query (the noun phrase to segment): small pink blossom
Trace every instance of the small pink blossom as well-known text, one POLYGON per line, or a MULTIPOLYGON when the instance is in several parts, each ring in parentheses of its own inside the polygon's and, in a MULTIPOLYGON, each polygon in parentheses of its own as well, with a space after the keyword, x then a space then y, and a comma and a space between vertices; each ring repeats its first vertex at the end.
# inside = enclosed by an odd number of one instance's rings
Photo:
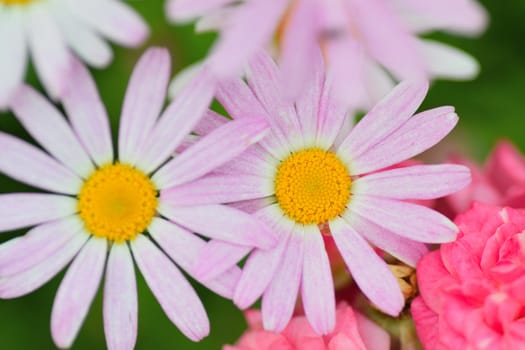
POLYGON ((417 274, 421 295, 412 302, 412 312, 421 341, 427 349, 488 349, 497 350, 525 348, 525 273, 525 211, 476 203, 471 210, 459 216, 456 221, 460 231, 457 241, 443 245, 440 249, 425 256, 418 265, 417 274))
POLYGON ((248 310, 245 314, 248 323, 249 329, 239 340, 235 346, 225 345, 222 350, 293 350, 297 349, 320 350, 345 350, 349 349, 358 350, 385 350, 390 348, 390 339, 388 333, 380 327, 360 314, 353 311, 351 307, 346 304, 339 304, 336 316, 336 326, 333 332, 325 336, 318 335, 311 327, 305 316, 297 316, 293 318, 285 329, 280 333, 263 330, 261 311, 257 310, 248 310))

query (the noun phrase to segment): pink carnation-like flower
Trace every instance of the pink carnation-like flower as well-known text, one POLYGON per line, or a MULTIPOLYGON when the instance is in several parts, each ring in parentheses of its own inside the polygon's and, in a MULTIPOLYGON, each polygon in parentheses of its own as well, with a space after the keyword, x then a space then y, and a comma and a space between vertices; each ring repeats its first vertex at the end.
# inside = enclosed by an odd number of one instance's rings
POLYGON ((458 157, 454 157, 450 159, 451 162, 469 167, 472 174, 472 183, 464 189, 456 193, 450 195, 439 201, 437 208, 450 217, 452 217, 470 208, 473 202, 477 201, 493 205, 497 205, 508 206, 516 208, 525 208, 525 158, 515 146, 509 141, 503 140, 498 143, 483 166, 479 166, 471 161, 458 157))
POLYGON ((0 56, 0 109, 6 107, 12 94, 23 81, 29 57, 31 57, 37 73, 50 96, 58 99, 66 92, 73 73, 75 55, 92 67, 105 67, 112 61, 113 55, 111 47, 105 40, 127 47, 135 47, 144 42, 149 32, 147 25, 143 20, 125 1, 117 0, 108 1, 104 0, 0 0, 0 46, 4 52, 0 56))
MULTIPOLYGON (((466 186, 470 180, 468 169, 457 165, 419 165, 393 169, 389 167, 412 157, 431 147, 445 137, 459 120, 452 107, 441 107, 413 115, 426 95, 428 86, 427 82, 402 83, 353 127, 346 110, 333 95, 333 84, 329 75, 325 76, 320 54, 314 67, 316 79, 310 81, 303 95, 293 104, 283 96, 283 78, 277 65, 266 53, 259 53, 250 66, 246 84, 241 78, 221 83, 216 96, 235 121, 256 115, 266 118, 272 130, 261 141, 233 160, 184 190, 175 187, 162 195, 166 203, 201 205, 212 199, 252 212, 273 228, 281 240, 276 248, 267 250, 253 249, 217 240, 208 242, 194 273, 202 279, 212 278, 250 254, 235 292, 234 301, 239 308, 247 308, 262 296, 262 310, 264 325, 267 330, 282 331, 292 316, 298 294, 302 296, 305 313, 316 332, 326 334, 331 332, 335 324, 335 308, 334 287, 330 266, 319 225, 327 223, 336 246, 357 285, 367 297, 386 313, 397 316, 406 304, 397 280, 383 259, 377 255, 370 243, 412 266, 428 251, 424 242, 440 243, 454 240, 457 232, 455 225, 444 216, 424 206, 406 201, 431 199, 452 193, 466 186)), ((213 127, 226 119, 210 112, 199 127, 213 127)))
POLYGON ((391 75, 398 81, 413 78, 425 78, 440 77, 456 79, 469 79, 477 74, 478 66, 475 60, 459 50, 432 40, 422 39, 417 36, 435 30, 440 30, 469 35, 481 32, 486 27, 487 17, 485 10, 474 0, 265 0, 236 1, 227 0, 169 0, 167 4, 168 16, 177 21, 186 21, 201 17, 197 25, 199 30, 216 29, 222 34, 211 55, 210 63, 216 72, 222 74, 241 69, 257 50, 264 48, 276 37, 286 76, 287 94, 297 92, 311 74, 313 52, 320 46, 337 81, 337 91, 353 105, 359 107, 370 107, 387 93, 394 85, 391 75))
POLYGON ((249 329, 239 340, 235 346, 224 346, 222 350, 300 350, 304 349, 313 350, 384 350, 390 349, 390 337, 386 331, 362 315, 353 311, 351 307, 343 303, 338 306, 336 317, 336 325, 333 332, 325 336, 320 336, 313 330, 304 316, 295 316, 281 333, 270 332, 263 329, 261 312, 257 310, 249 310, 244 313, 248 323, 249 329))
POLYGON ((460 229, 457 241, 442 245, 440 249, 425 256, 418 265, 417 274, 421 296, 415 299, 412 304, 412 312, 420 338, 426 349, 466 349, 479 350, 483 349, 500 350, 521 349, 525 347, 525 211, 492 206, 476 203, 473 208, 457 218, 456 222, 460 229))
MULTIPOLYGON (((32 227, 28 233, 0 245, 0 298, 9 299, 28 294, 46 283, 71 262, 56 294, 51 317, 51 332, 56 345, 65 349, 72 345, 99 287, 105 271, 104 296, 104 327, 108 349, 132 349, 136 342, 138 309, 134 262, 170 320, 190 339, 197 341, 209 334, 209 320, 200 299, 178 267, 191 273, 199 253, 205 246, 205 241, 194 233, 250 246, 272 247, 277 240, 270 230, 245 212, 211 201, 205 206, 171 205, 164 200, 163 193, 174 185, 183 190, 204 175, 233 158, 257 141, 269 130, 264 119, 248 118, 228 123, 210 133, 182 153, 172 154, 206 110, 213 96, 214 81, 204 70, 162 113, 170 74, 170 57, 166 49, 150 49, 142 57, 135 69, 127 90, 120 122, 117 158, 113 148, 109 120, 94 83, 88 72, 80 63, 76 64, 71 89, 63 99, 68 118, 30 87, 22 86, 12 100, 14 114, 45 151, 7 134, 0 133, 0 172, 49 193, 9 193, 0 195, 0 232, 32 227)), ((196 279, 220 295, 231 298, 241 273, 239 268, 234 267, 216 278, 207 280, 196 279)))

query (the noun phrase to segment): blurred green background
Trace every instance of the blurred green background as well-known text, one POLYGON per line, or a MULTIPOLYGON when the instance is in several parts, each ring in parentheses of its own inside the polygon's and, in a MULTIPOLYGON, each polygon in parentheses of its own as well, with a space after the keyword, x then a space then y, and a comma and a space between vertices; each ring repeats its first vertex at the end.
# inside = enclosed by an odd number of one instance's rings
MULTIPOLYGON (((491 23, 487 32, 481 38, 464 38, 442 34, 433 34, 432 37, 461 48, 479 59, 482 69, 481 74, 476 80, 469 82, 438 81, 434 83, 423 107, 428 108, 443 105, 454 105, 460 117, 459 125, 451 136, 432 154, 441 156, 452 151, 462 152, 482 161, 496 141, 504 136, 517 144, 520 149, 525 150, 525 50, 525 0, 482 1, 491 14, 491 23)), ((215 37, 213 34, 195 35, 192 26, 171 26, 164 17, 164 0, 136 0, 128 2, 150 23, 151 37, 144 47, 133 50, 115 48, 115 58, 112 64, 106 69, 93 72, 103 99, 111 117, 113 132, 116 133, 121 105, 129 77, 133 67, 145 47, 153 45, 168 47, 171 52, 175 72, 204 57, 215 37)), ((211 335, 200 343, 189 342, 166 317, 141 277, 137 272, 139 297, 139 329, 137 349, 220 349, 223 344, 234 342, 244 330, 245 324, 241 312, 236 309, 231 302, 214 295, 198 285, 194 284, 207 309, 211 324, 211 335)), ((55 349, 49 330, 50 314, 55 292, 64 274, 60 274, 42 288, 28 296, 14 300, 0 301, 0 349, 55 349)), ((72 349, 105 349, 102 319, 102 299, 100 291, 72 349)), ((0 130, 31 140, 11 114, 0 114, 0 130)), ((0 193, 33 190, 0 175, 0 193)), ((0 242, 19 235, 22 231, 0 235, 0 242)), ((31 71, 28 80, 32 85, 40 86, 31 71)), ((2 48, 1 54, 9 54, 8 48, 2 48)))

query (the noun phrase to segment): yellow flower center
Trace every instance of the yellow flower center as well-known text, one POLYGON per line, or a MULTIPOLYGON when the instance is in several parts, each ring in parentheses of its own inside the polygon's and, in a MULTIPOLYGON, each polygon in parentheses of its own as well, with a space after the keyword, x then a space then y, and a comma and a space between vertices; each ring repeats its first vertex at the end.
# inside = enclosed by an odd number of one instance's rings
POLYGON ((13 5, 25 5, 35 1, 38 1, 36 0, 0 0, 0 4, 13 5))
POLYGON ((278 168, 275 180, 275 191, 278 203, 286 215, 297 222, 303 224, 321 224, 333 219, 343 213, 350 198, 351 178, 346 167, 334 153, 317 148, 311 148, 293 154, 283 161, 278 168))
POLYGON ((155 215, 158 202, 156 189, 150 179, 140 171, 128 165, 122 164, 110 164, 96 170, 85 182, 78 197, 78 210, 88 232, 98 237, 102 237, 117 242, 132 240, 139 234, 146 230, 155 215))

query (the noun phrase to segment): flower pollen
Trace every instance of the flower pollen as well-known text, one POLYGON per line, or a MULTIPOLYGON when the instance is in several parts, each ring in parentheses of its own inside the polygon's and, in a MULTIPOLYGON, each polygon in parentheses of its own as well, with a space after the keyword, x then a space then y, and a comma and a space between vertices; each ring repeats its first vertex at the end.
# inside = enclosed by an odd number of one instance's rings
POLYGON ((0 0, 0 4, 13 5, 25 5, 36 1, 38 0, 0 0))
POLYGON ((84 222, 88 232, 96 236, 120 243, 127 240, 132 240, 139 234, 145 231, 154 217, 158 203, 156 188, 151 181, 145 174, 129 165, 116 163, 104 166, 95 171, 84 183, 79 195, 78 206, 79 215, 84 222))
POLYGON ((301 224, 321 224, 333 219, 343 213, 350 198, 351 177, 346 167, 334 153, 317 148, 311 148, 294 153, 282 162, 278 168, 275 180, 275 191, 278 202, 281 208, 288 217, 301 224))

